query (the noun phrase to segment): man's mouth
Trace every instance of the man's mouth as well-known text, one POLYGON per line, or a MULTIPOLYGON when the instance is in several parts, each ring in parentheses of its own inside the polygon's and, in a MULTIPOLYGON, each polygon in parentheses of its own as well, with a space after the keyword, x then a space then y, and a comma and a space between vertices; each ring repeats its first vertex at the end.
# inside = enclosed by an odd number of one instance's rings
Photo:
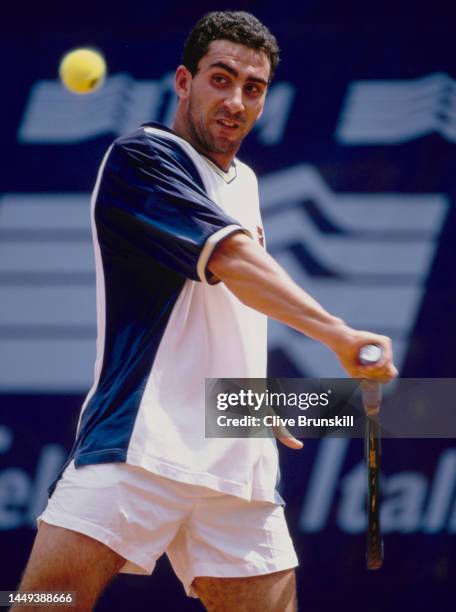
POLYGON ((217 123, 221 125, 225 128, 233 130, 238 128, 239 124, 235 122, 228 119, 223 118, 219 118, 218 120, 217 118, 217 123))

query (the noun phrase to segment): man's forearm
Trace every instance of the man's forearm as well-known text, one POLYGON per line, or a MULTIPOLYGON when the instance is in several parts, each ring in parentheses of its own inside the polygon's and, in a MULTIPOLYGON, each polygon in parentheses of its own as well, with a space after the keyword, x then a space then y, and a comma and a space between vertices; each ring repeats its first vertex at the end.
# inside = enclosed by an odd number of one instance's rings
POLYGON ((334 343, 339 329, 346 328, 342 320, 330 314, 315 300, 296 284, 276 261, 259 246, 243 234, 236 234, 223 242, 209 261, 209 268, 232 292, 243 303, 331 347, 334 343))

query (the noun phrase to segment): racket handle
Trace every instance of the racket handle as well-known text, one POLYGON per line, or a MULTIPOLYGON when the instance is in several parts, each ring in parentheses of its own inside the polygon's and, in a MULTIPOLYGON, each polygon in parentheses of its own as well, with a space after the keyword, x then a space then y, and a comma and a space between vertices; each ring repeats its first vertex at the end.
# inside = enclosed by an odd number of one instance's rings
MULTIPOLYGON (((377 382, 365 379, 361 381, 362 398, 364 409, 368 415, 372 415, 378 413, 380 406, 382 396, 381 391, 381 385, 377 382)), ((380 361, 383 355, 383 349, 377 345, 371 344, 363 346, 360 350, 358 358, 361 365, 372 365, 380 361)))
POLYGON ((366 562, 368 570, 376 570, 381 568, 383 564, 383 545, 380 522, 380 467, 381 445, 378 422, 368 418, 366 426, 366 455, 368 471, 368 521, 366 562))
MULTIPOLYGON (((380 460, 381 450, 379 424, 375 419, 367 418, 366 423, 366 455, 368 471, 368 520, 367 543, 367 566, 369 570, 375 570, 381 568, 383 563, 383 545, 380 524, 380 498, 380 460)), ((365 412, 368 417, 378 415, 380 410, 381 396, 381 385, 377 382, 366 379, 361 381, 362 399, 365 412)), ((363 365, 372 365, 378 362, 383 356, 382 348, 373 344, 362 347, 359 352, 359 362, 363 365)))

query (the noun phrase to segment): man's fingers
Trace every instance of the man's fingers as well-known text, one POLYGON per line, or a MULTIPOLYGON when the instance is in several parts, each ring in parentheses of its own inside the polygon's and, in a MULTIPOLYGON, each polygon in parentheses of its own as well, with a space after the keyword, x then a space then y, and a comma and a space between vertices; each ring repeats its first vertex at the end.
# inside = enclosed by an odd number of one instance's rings
POLYGON ((286 428, 282 426, 276 427, 271 427, 275 437, 283 444, 288 447, 292 449, 296 449, 297 450, 303 448, 304 444, 289 433, 289 432, 286 428))
POLYGON ((386 383, 397 377, 398 371, 394 364, 390 363, 383 364, 385 365, 378 364, 366 366, 359 366, 356 370, 355 377, 358 378, 371 378, 371 379, 386 383))
POLYGON ((279 441, 286 446, 294 450, 298 450, 303 448, 304 444, 300 441, 295 438, 291 437, 278 437, 279 441))

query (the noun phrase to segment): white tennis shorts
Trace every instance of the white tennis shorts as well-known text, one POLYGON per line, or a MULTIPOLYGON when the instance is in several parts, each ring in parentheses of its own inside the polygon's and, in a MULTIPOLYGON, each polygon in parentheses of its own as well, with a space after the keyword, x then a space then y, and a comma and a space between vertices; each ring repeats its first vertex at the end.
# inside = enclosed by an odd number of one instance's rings
POLYGON ((224 577, 244 577, 265 574, 295 567, 298 563, 285 520, 282 506, 266 502, 248 501, 200 486, 183 483, 162 477, 142 468, 121 463, 114 463, 84 466, 75 469, 73 461, 66 469, 44 511, 37 519, 87 535, 103 543, 127 560, 120 571, 126 573, 151 574, 158 559, 165 551, 188 596, 197 597, 191 587, 196 576, 224 577))

